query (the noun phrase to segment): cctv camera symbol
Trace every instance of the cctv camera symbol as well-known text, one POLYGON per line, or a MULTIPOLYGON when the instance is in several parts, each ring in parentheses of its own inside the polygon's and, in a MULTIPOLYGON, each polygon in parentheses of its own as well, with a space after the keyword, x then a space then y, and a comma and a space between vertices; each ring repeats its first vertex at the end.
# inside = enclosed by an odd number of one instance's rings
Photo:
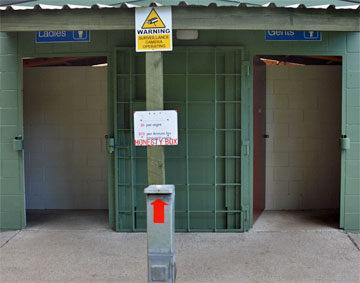
POLYGON ((152 18, 147 21, 148 24, 154 24, 155 26, 155 24, 158 20, 158 18, 154 17, 156 18, 152 18))

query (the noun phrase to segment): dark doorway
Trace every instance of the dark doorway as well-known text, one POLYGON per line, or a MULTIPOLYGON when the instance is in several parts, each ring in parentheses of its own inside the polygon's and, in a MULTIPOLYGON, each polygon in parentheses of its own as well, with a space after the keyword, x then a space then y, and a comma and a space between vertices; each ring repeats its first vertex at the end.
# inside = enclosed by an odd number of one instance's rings
POLYGON ((94 218, 94 223, 104 218, 108 209, 107 156, 104 136, 107 132, 107 65, 106 57, 56 57, 52 58, 27 58, 23 60, 24 154, 26 205, 28 223, 31 228, 38 227, 45 223, 57 224, 70 222, 70 227, 76 220, 94 218))

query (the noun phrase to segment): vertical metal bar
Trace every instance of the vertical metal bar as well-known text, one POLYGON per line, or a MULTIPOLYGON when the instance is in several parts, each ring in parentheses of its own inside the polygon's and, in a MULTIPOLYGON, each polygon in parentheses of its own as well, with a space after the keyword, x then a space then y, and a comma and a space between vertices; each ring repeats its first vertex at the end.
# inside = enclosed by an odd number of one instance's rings
MULTIPOLYGON (((231 95, 231 90, 232 86, 230 77, 232 72, 231 68, 233 67, 234 62, 233 53, 232 55, 233 50, 226 52, 225 57, 225 75, 224 73, 225 86, 224 101, 225 99, 224 108, 224 128, 228 128, 227 125, 228 122, 234 121, 236 114, 232 110, 231 105, 234 103, 230 103, 231 99, 229 96, 231 95)), ((234 155, 233 152, 234 145, 232 144, 236 141, 231 141, 230 135, 237 132, 231 131, 225 131, 225 150, 224 167, 225 183, 235 183, 234 177, 232 173, 228 168, 232 167, 230 156, 234 155)), ((234 198, 234 194, 231 193, 230 186, 226 185, 225 190, 225 203, 227 210, 233 210, 232 199, 234 198)), ((234 218, 230 213, 227 213, 227 228, 233 228, 234 218)), ((235 129, 237 127, 231 127, 235 129)))
MULTIPOLYGON (((245 50, 241 49, 241 58, 242 60, 240 72, 241 72, 241 129, 241 139, 242 143, 247 141, 247 136, 246 131, 248 131, 247 125, 245 121, 248 121, 246 114, 249 111, 246 108, 247 103, 245 103, 247 98, 246 99, 248 90, 245 83, 246 79, 245 77, 246 71, 244 70, 247 66, 244 60, 244 51, 245 50)), ((247 204, 244 203, 244 192, 247 181, 250 176, 245 176, 245 167, 249 165, 245 157, 243 147, 241 149, 241 194, 240 192, 241 197, 241 201, 242 219, 241 227, 244 232, 245 228, 245 216, 243 215, 247 213, 245 208, 247 204)))
MULTIPOLYGON (((235 189, 235 209, 240 211, 241 207, 241 199, 240 194, 241 186, 236 186, 235 189)), ((241 151, 239 151, 240 140, 239 139, 239 134, 235 132, 235 154, 236 156, 240 156, 240 166, 241 164, 241 151)), ((239 181, 239 177, 241 173, 241 168, 238 167, 238 163, 236 163, 235 180, 236 183, 241 183, 241 176, 239 181)), ((238 119, 240 119, 240 123, 241 121, 241 103, 240 106, 236 103, 236 123, 238 123, 238 119)), ((237 93, 238 91, 238 74, 236 71, 235 82, 235 96, 233 100, 238 101, 237 93)), ((237 213, 235 218, 236 223, 236 228, 241 228, 241 222, 242 212, 239 216, 237 213)), ((239 63, 241 67, 241 56, 240 58, 240 62, 238 62, 238 51, 236 48, 235 53, 235 66, 236 70, 239 63)), ((240 131, 241 129, 241 124, 240 125, 240 131)))
POLYGON ((135 199, 134 176, 136 174, 135 170, 133 153, 134 147, 132 130, 133 128, 133 92, 135 88, 133 88, 133 83, 137 84, 133 74, 134 58, 134 51, 130 49, 129 70, 130 89, 129 100, 129 106, 130 124, 130 128, 129 132, 130 136, 130 147, 129 145, 130 153, 130 159, 131 175, 130 179, 131 197, 131 211, 132 227, 132 231, 135 231, 135 199))
MULTIPOLYGON (((340 160, 341 164, 340 171, 340 225, 339 223, 340 228, 344 228, 345 224, 345 184, 345 170, 346 154, 342 149, 341 151, 340 160)), ((347 98, 346 93, 346 84, 344 83, 346 80, 346 76, 347 62, 342 56, 342 80, 341 105, 341 133, 345 133, 346 131, 347 98)))
MULTIPOLYGON (((107 76, 106 80, 107 84, 107 103, 106 107, 107 115, 107 131, 108 135, 114 137, 115 131, 115 127, 113 123, 113 117, 116 112, 110 107, 114 107, 114 91, 114 84, 112 87, 110 83, 115 83, 117 77, 113 70, 114 60, 115 56, 113 56, 115 51, 114 49, 113 54, 109 53, 107 55, 107 60, 108 64, 107 71, 107 76)), ((114 173, 115 163, 114 159, 115 153, 113 154, 107 154, 107 177, 108 203, 108 214, 109 224, 110 228, 116 230, 116 222, 115 218, 116 212, 115 183, 115 179, 116 175, 114 173)))
POLYGON ((216 144, 217 138, 217 59, 217 48, 215 48, 214 57, 215 68, 215 72, 214 79, 215 77, 215 82, 214 87, 215 85, 214 94, 214 116, 215 114, 214 121, 214 230, 216 233, 217 229, 217 142, 216 144))
MULTIPOLYGON (((23 60, 21 56, 18 56, 17 61, 18 72, 19 70, 18 77, 17 85, 18 93, 17 91, 18 105, 18 130, 21 134, 23 138, 25 134, 24 129, 24 101, 23 103, 24 95, 23 87, 24 75, 23 60)), ((23 151, 23 155, 19 162, 19 184, 26 194, 25 173, 25 161, 24 157, 25 151, 23 151)), ((26 209, 26 203, 25 194, 23 200, 21 208, 21 212, 22 223, 23 227, 27 226, 26 209)), ((0 135, 1 138, 1 132, 0 135)))
POLYGON ((186 48, 185 58, 186 66, 186 71, 185 69, 186 75, 186 95, 185 99, 186 123, 186 127, 185 131, 186 137, 186 176, 187 180, 186 183, 186 189, 187 209, 187 231, 190 231, 190 206, 189 199, 190 195, 189 190, 189 135, 188 137, 189 131, 189 118, 188 120, 189 113, 188 92, 189 94, 188 86, 189 88, 188 77, 188 66, 189 62, 188 57, 189 48, 186 48))
MULTIPOLYGON (((118 102, 117 104, 118 96, 118 72, 117 67, 119 58, 118 57, 118 49, 115 49, 114 53, 115 63, 113 67, 115 76, 114 85, 114 97, 113 104, 114 118, 113 116, 114 122, 114 130, 115 144, 119 144, 118 131, 118 124, 117 120, 118 114, 118 102)), ((119 209, 119 182, 118 177, 119 179, 118 157, 118 149, 115 148, 114 154, 114 158, 115 166, 114 165, 115 175, 115 230, 118 231, 120 227, 119 226, 119 217, 118 213, 119 209)))

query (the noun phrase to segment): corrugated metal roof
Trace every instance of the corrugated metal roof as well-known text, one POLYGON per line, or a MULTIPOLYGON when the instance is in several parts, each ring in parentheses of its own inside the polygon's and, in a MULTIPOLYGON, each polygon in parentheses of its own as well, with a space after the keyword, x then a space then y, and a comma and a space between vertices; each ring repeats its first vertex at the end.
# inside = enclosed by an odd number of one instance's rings
POLYGON ((166 0, 150 1, 152 0, 130 0, 126 1, 106 0, 90 1, 92 0, 73 0, 72 2, 59 0, 42 0, 38 1, 29 1, 20 4, 0 6, 0 10, 28 10, 35 9, 39 10, 70 9, 94 9, 129 8, 155 6, 194 6, 217 7, 229 6, 232 7, 241 7, 245 8, 250 7, 299 9, 343 9, 360 10, 360 1, 356 0, 303 0, 300 2, 292 0, 281 0, 270 2, 262 0, 249 0, 245 2, 233 0, 190 0, 186 1, 166 0))

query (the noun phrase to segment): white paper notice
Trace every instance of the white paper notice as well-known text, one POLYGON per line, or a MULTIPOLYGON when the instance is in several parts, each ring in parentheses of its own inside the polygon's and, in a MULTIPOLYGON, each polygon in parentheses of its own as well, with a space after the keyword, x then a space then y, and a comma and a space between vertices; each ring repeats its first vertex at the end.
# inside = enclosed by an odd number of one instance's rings
POLYGON ((178 116, 177 110, 162 110, 160 111, 134 111, 134 136, 135 146, 151 146, 174 145, 178 144, 178 116))

